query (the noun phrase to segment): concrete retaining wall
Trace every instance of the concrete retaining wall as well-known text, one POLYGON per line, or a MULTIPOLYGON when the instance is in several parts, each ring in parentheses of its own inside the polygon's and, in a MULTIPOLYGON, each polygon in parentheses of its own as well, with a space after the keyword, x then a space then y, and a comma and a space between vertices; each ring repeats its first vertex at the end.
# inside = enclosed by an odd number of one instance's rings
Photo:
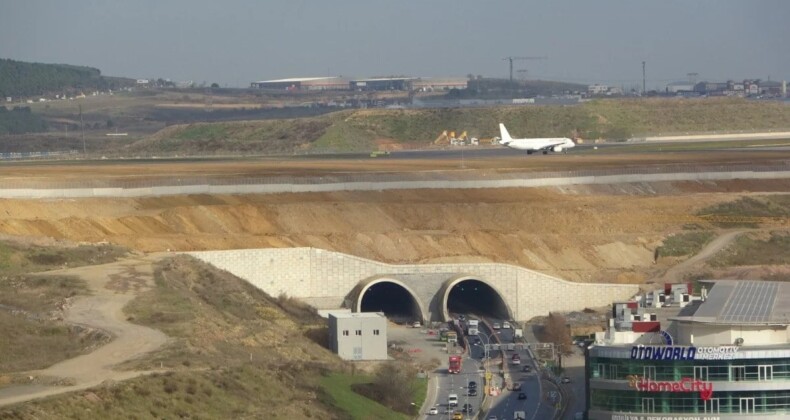
POLYGON ((462 274, 491 284, 498 290, 511 309, 516 320, 525 320, 554 311, 582 310, 586 307, 605 306, 616 300, 628 299, 638 291, 637 285, 574 283, 516 266, 494 263, 402 265, 391 265, 340 253, 312 248, 272 248, 236 250, 192 252, 186 253, 248 281, 268 294, 276 297, 282 294, 302 299, 322 309, 329 309, 343 306, 350 307, 346 301, 354 288, 360 283, 375 276, 386 276, 401 281, 415 291, 423 307, 428 308, 428 317, 437 321, 441 316, 441 308, 436 307, 437 297, 443 283, 462 274))

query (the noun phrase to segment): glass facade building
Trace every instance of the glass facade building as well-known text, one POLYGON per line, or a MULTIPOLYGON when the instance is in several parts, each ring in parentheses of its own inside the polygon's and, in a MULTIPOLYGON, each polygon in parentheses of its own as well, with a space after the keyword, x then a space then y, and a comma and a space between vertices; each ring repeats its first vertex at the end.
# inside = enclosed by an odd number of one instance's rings
POLYGON ((596 336, 596 342, 586 349, 587 418, 612 420, 691 419, 790 419, 790 342, 787 328, 790 323, 790 283, 725 280, 714 282, 709 295, 705 292, 700 299, 690 299, 675 291, 677 299, 671 300, 661 295, 660 305, 642 301, 615 304, 614 317, 607 332, 596 336), (673 303, 684 301, 676 307, 665 323, 658 320, 662 311, 671 312, 673 303))
POLYGON ((594 346, 589 348, 587 357, 588 413, 590 419, 611 419, 618 415, 631 415, 684 418, 691 417, 747 418, 756 415, 760 418, 790 418, 790 348, 741 348, 728 360, 636 360, 631 358, 631 347, 616 347, 594 346), (712 394, 706 399, 697 391, 689 391, 695 382, 709 384, 712 388, 712 394), (638 389, 638 381, 657 384, 655 389, 638 389), (669 390, 673 383, 684 390, 669 390))

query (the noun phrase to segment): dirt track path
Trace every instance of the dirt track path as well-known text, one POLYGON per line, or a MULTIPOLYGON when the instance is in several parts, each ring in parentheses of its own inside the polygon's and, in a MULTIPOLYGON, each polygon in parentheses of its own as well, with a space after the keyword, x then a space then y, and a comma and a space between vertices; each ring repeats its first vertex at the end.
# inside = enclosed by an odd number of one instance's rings
POLYGON ((663 286, 663 282, 677 282, 682 281, 684 275, 694 269, 701 263, 710 258, 727 246, 741 234, 750 231, 750 229, 740 229, 728 231, 717 237, 703 248, 699 253, 669 269, 661 276, 657 278, 656 283, 663 286))
POLYGON ((167 336, 160 331, 128 322, 121 309, 141 292, 153 285, 153 262, 162 256, 152 255, 144 257, 132 258, 109 264, 53 271, 44 274, 72 275, 85 279, 93 295, 75 300, 72 306, 66 310, 65 321, 104 330, 114 336, 112 341, 90 353, 60 362, 48 368, 25 373, 35 378, 62 378, 74 385, 62 386, 52 386, 35 384, 5 387, 0 390, 0 406, 26 401, 62 393, 90 388, 108 380, 120 381, 148 373, 143 371, 114 371, 114 366, 160 348, 167 340, 167 336))

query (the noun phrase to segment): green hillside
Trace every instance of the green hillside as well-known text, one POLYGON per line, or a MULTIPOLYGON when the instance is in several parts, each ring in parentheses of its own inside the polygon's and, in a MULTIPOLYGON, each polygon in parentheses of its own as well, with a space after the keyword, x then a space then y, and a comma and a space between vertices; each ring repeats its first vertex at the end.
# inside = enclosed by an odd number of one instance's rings
POLYGON ((7 134, 20 134, 30 132, 41 132, 47 130, 47 123, 37 115, 32 113, 29 107, 16 107, 10 110, 3 106, 0 106, 0 135, 7 134))
POLYGON ((497 123, 504 122, 513 135, 530 137, 547 136, 569 136, 593 139, 621 140, 635 136, 684 132, 790 129, 790 107, 777 102, 761 102, 738 99, 623 99, 617 100, 597 100, 573 106, 515 106, 488 108, 397 110, 384 109, 344 111, 317 117, 300 119, 190 124, 172 126, 130 146, 133 152, 180 152, 211 151, 279 153, 301 150, 332 151, 362 151, 376 149, 378 142, 399 143, 409 147, 429 146, 443 130, 467 131, 470 137, 489 138, 498 135, 497 123))
POLYGON ((102 90, 119 88, 134 82, 130 79, 102 77, 99 69, 89 67, 58 64, 31 63, 6 59, 0 59, 0 97, 24 97, 50 93, 88 89, 102 90))

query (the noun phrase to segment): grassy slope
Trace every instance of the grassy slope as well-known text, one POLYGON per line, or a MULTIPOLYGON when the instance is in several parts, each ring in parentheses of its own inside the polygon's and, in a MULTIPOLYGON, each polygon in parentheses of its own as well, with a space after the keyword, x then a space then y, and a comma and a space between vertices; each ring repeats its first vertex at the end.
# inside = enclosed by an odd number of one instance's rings
POLYGON ((214 150, 276 153, 308 148, 337 151, 374 150, 377 139, 413 145, 428 145, 444 130, 467 131, 470 136, 485 138, 497 135, 496 123, 504 122, 513 134, 519 136, 578 136, 589 139, 595 138, 622 139, 637 135, 686 132, 768 129, 790 129, 790 108, 778 103, 728 99, 685 100, 681 99, 651 99, 647 100, 596 100, 576 106, 524 106, 485 108, 405 110, 351 110, 318 117, 291 120, 251 121, 232 123, 207 123, 173 126, 131 146, 135 151, 199 151, 214 150))
MULTIPOLYGON (((152 375, 93 389, 87 392, 64 395, 11 408, 0 412, 0 419, 5 415, 22 418, 83 418, 87 416, 106 418, 247 418, 290 419, 294 418, 339 419, 354 418, 335 398, 324 390, 323 376, 345 371, 347 366, 329 351, 312 340, 323 342, 326 338, 324 324, 311 309, 291 299, 270 297, 246 282, 187 257, 177 257, 159 264, 155 275, 156 287, 131 302, 124 310, 133 321, 163 330, 173 341, 163 350, 129 363, 126 368, 165 369, 167 373, 152 375)), ((362 405, 376 405, 371 400, 349 396, 362 405)), ((332 392, 343 390, 332 386, 332 392)))
POLYGON ((113 261, 126 251, 112 246, 83 246, 72 248, 31 247, 8 243, 0 243, 0 311, 0 329, 6 339, 0 340, 0 373, 10 373, 47 367, 57 362, 80 354, 107 338, 105 334, 99 334, 80 328, 74 328, 56 319, 60 306, 70 298, 88 293, 86 286, 81 280, 60 276, 37 276, 26 274, 60 268, 66 263, 72 267, 113 261))

